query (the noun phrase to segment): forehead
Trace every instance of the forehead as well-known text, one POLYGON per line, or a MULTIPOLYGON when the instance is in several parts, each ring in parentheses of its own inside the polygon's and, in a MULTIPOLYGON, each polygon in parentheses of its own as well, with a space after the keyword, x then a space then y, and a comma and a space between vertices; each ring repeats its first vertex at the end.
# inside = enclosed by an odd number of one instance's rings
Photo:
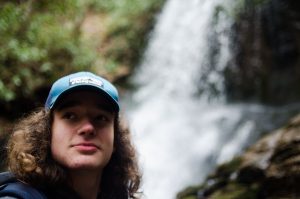
POLYGON ((77 106, 94 106, 98 108, 103 109, 110 112, 113 112, 113 107, 112 103, 108 100, 106 96, 102 95, 98 92, 91 90, 76 90, 65 94, 59 98, 54 108, 56 110, 60 110, 68 107, 77 106))

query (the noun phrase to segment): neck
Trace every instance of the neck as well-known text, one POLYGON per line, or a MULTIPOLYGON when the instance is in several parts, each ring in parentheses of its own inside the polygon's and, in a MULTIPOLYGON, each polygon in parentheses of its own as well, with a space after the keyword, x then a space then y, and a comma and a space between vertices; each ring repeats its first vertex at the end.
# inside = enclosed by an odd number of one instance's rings
POLYGON ((72 187, 79 195, 81 199, 96 199, 100 190, 101 174, 95 175, 95 173, 93 172, 83 171, 79 171, 77 170, 70 173, 70 174, 72 181, 71 187, 72 185, 72 187))

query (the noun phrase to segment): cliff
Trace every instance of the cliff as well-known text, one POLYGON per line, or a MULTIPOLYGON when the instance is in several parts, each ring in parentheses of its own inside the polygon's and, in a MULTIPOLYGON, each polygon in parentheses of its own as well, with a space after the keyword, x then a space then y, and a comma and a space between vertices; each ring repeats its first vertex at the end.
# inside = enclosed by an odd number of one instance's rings
POLYGON ((177 199, 248 199, 261 198, 265 199, 300 198, 300 186, 299 182, 300 178, 300 114, 291 120, 287 125, 267 135, 259 140, 253 145, 245 151, 245 153, 229 162, 219 166, 212 175, 210 175, 202 185, 187 188, 178 194, 177 199))

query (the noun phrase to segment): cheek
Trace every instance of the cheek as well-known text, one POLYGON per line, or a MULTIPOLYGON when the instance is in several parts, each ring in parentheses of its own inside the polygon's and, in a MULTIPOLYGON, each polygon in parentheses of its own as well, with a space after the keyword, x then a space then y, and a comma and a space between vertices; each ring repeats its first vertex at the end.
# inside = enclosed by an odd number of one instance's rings
POLYGON ((102 132, 97 133, 99 134, 99 140, 101 140, 102 144, 103 146, 104 144, 108 154, 112 153, 114 150, 114 130, 112 129, 106 129, 106 130, 105 134, 104 132, 100 133, 102 132))
POLYGON ((111 128, 109 131, 108 136, 107 134, 107 138, 109 145, 112 145, 110 146, 114 147, 114 139, 115 139, 114 135, 115 137, 114 132, 114 128, 111 128))
POLYGON ((52 129, 51 134, 51 151, 54 158, 61 155, 62 152, 63 154, 64 143, 66 140, 66 133, 61 133, 65 130, 64 129, 62 125, 60 125, 60 123, 53 121, 52 129))
POLYGON ((61 129, 60 125, 56 122, 54 121, 52 126, 51 135, 51 145, 56 145, 58 140, 62 139, 61 138, 62 133, 59 133, 60 129, 61 129))
POLYGON ((51 143, 51 151, 54 158, 57 156, 57 152, 61 151, 60 150, 61 143, 59 143, 59 140, 63 141, 61 140, 63 139, 60 139, 59 135, 55 129, 56 128, 52 128, 51 143))

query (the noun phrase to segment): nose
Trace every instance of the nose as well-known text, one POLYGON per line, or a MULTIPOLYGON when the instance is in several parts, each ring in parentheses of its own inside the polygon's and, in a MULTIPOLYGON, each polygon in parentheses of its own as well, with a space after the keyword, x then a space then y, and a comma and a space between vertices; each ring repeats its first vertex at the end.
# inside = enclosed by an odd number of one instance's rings
POLYGON ((95 133, 95 128, 91 121, 87 120, 83 120, 85 121, 82 121, 82 123, 79 129, 78 128, 78 132, 80 135, 89 136, 95 135, 96 131, 95 133))

